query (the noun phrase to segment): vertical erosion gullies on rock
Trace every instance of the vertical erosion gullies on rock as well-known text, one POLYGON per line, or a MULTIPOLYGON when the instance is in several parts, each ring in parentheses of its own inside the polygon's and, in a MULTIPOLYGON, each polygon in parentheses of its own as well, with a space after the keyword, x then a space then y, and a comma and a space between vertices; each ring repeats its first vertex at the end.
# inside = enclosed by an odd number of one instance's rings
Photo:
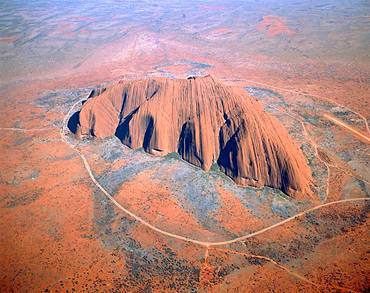
POLYGON ((153 78, 145 80, 121 81, 112 85, 100 94, 89 99, 82 107, 76 132, 81 136, 90 135, 102 138, 115 135, 125 144, 133 149, 142 148, 151 154, 162 155, 177 151, 183 159, 208 171, 213 164, 217 163, 225 173, 241 185, 268 186, 278 188, 287 194, 296 198, 313 197, 310 190, 311 172, 302 153, 277 120, 263 111, 260 105, 242 90, 226 86, 210 76, 196 78, 182 79, 153 78))

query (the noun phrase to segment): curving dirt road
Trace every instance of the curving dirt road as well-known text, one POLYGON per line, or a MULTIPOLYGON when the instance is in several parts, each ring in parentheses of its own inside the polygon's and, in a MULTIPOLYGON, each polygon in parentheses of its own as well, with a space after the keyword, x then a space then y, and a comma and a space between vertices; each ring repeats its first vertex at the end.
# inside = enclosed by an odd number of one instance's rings
POLYGON ((78 153, 83 162, 85 168, 89 176, 93 182, 114 205, 128 215, 147 227, 163 235, 180 240, 207 247, 214 246, 222 246, 245 240, 268 231, 305 215, 311 212, 319 209, 325 207, 342 203, 362 201, 368 201, 370 198, 363 198, 345 199, 322 204, 303 211, 291 217, 255 232, 229 240, 217 242, 210 242, 198 240, 165 231, 151 224, 142 218, 125 208, 110 195, 100 184, 96 179, 93 174, 89 164, 86 158, 82 152, 68 141, 66 137, 67 130, 66 129, 67 121, 71 115, 72 112, 76 106, 86 99, 84 98, 75 103, 64 117, 62 128, 60 130, 60 134, 63 141, 70 147, 78 153))

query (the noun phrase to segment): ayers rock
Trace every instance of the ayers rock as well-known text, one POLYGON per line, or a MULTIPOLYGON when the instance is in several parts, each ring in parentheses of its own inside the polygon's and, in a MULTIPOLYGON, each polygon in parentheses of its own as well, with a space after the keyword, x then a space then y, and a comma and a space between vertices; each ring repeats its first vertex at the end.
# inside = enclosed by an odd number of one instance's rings
POLYGON ((211 76, 184 79, 154 78, 143 80, 117 82, 84 103, 80 112, 77 135, 81 136, 90 135, 102 138, 116 135, 126 145, 134 149, 143 147, 146 152, 157 155, 162 155, 172 152, 178 152, 183 159, 205 170, 209 169, 216 162, 224 172, 240 185, 265 186, 274 187, 295 198, 310 197, 312 194, 310 190, 311 172, 302 153, 277 120, 264 112, 259 103, 250 97, 244 90, 223 85, 211 76))

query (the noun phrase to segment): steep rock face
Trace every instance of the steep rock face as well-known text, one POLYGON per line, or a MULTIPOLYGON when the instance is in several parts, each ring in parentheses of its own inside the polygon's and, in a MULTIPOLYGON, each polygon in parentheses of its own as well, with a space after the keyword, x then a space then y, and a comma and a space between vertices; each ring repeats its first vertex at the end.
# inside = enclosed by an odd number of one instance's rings
POLYGON ((205 77, 176 80, 163 78, 132 81, 121 81, 109 87, 99 95, 88 100, 81 109, 77 134, 81 136, 90 135, 102 138, 117 135, 125 145, 135 149, 142 147, 149 153, 162 155, 172 152, 178 152, 183 159, 208 171, 213 164, 217 163, 223 171, 240 185, 267 186, 278 188, 290 196, 302 198, 312 196, 310 188, 311 173, 301 152, 278 121, 263 111, 260 105, 242 90, 225 86, 210 76, 205 77))

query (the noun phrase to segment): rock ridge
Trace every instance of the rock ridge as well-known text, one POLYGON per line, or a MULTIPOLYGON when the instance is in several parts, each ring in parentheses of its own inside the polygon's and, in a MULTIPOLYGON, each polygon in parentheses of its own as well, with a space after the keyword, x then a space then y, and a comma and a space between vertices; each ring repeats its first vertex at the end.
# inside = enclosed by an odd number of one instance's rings
POLYGON ((156 155, 163 155, 176 151, 183 159, 207 171, 215 164, 238 184, 245 186, 249 185, 257 187, 268 186, 279 189, 290 196, 297 198, 313 197, 310 187, 311 172, 301 151, 290 137, 285 129, 275 118, 264 112, 260 104, 241 89, 224 85, 212 76, 183 79, 155 78, 130 81, 124 80, 113 84, 87 100, 80 111, 76 133, 79 137, 92 136, 103 138, 115 135, 126 145, 134 149, 143 147, 146 152, 156 155))

